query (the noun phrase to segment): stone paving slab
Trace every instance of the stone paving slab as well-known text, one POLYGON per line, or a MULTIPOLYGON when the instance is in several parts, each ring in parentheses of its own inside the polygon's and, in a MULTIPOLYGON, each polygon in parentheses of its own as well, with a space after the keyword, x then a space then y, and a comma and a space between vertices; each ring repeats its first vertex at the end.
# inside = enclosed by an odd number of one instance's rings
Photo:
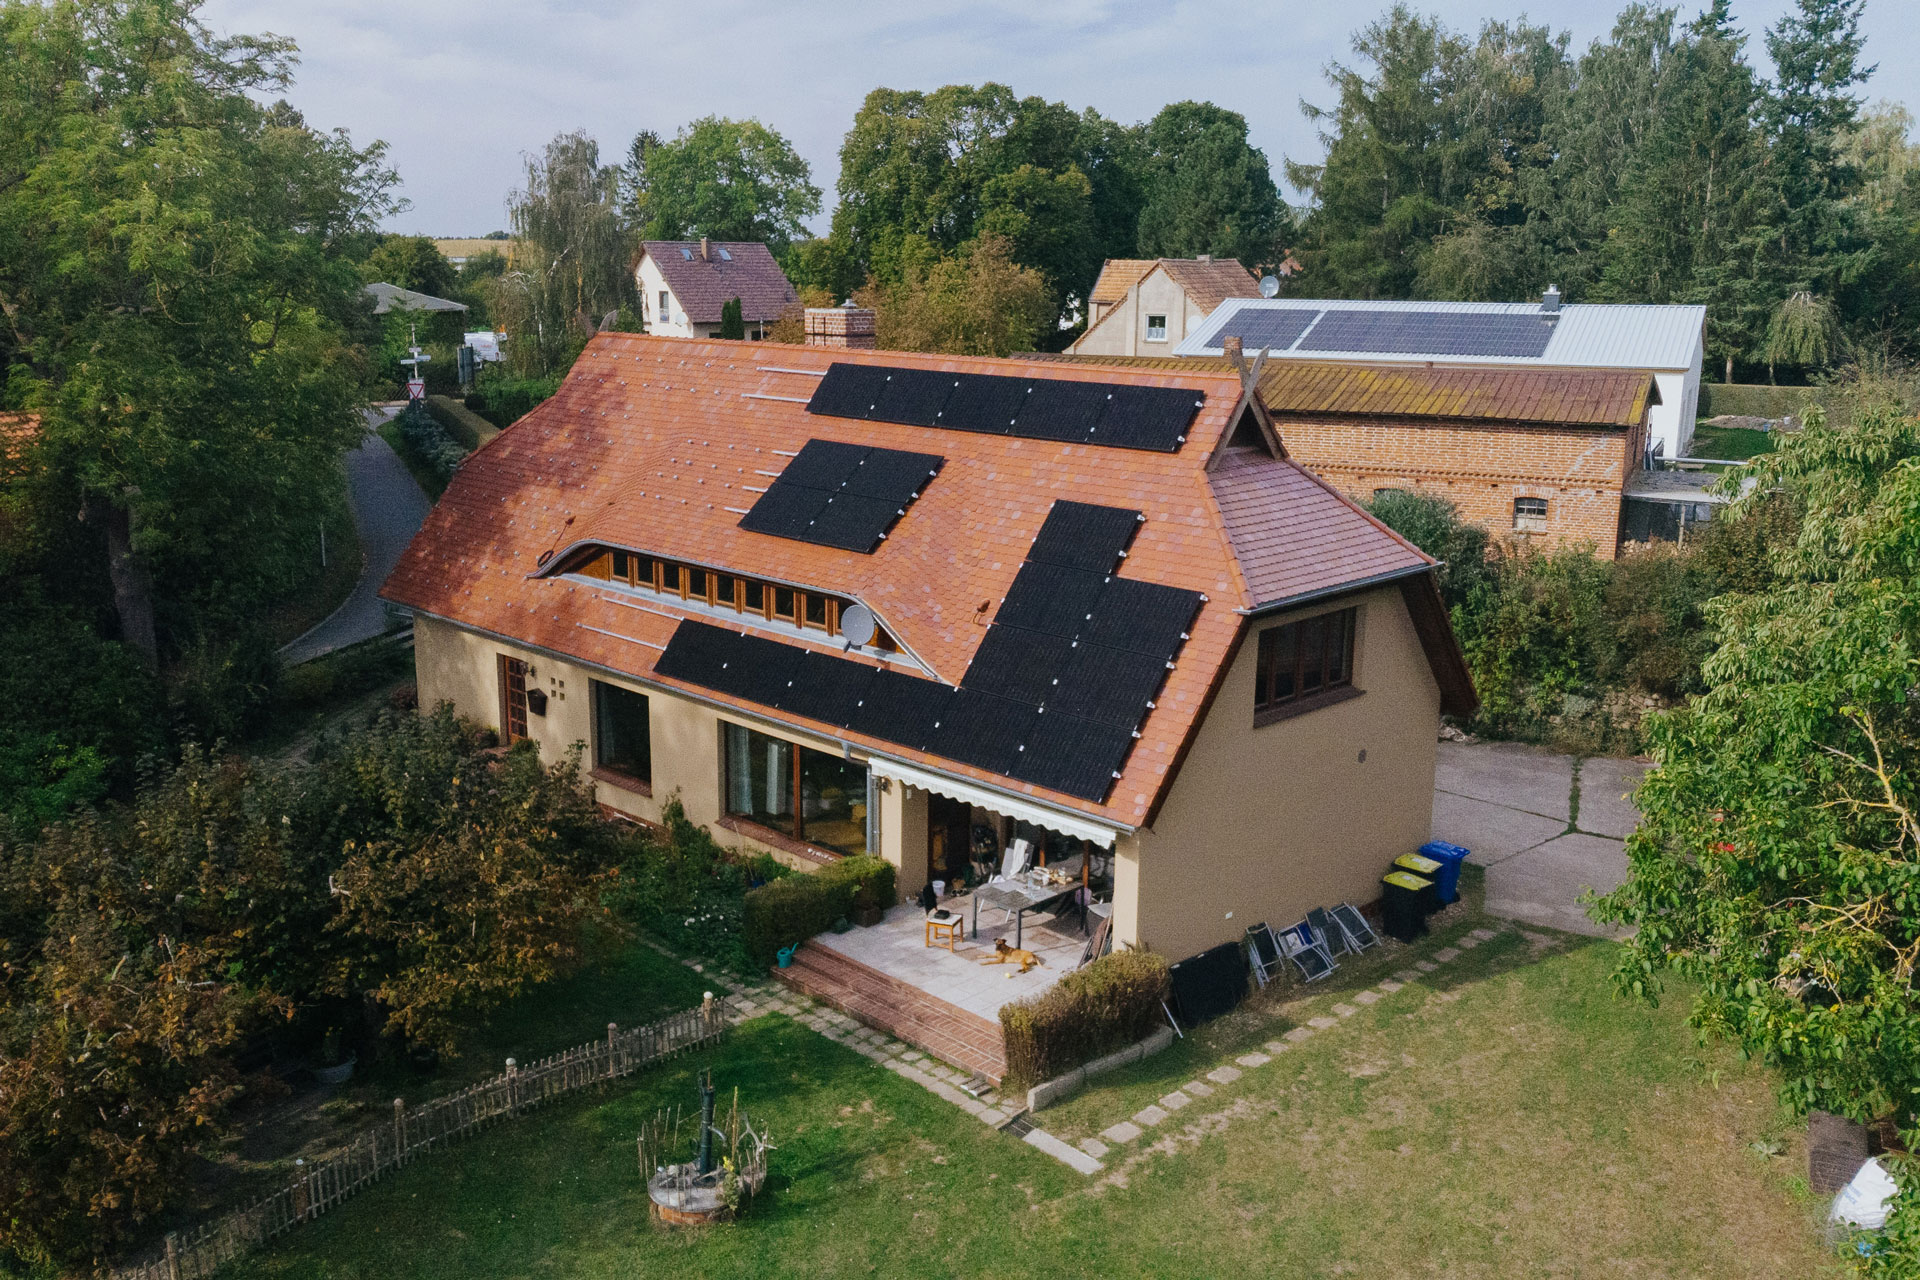
POLYGON ((1308 1027, 1317 1030, 1324 1030, 1338 1025, 1338 1019, 1324 1015, 1320 1015, 1308 1020, 1308 1027))
POLYGON ((1084 1174, 1089 1175, 1100 1172, 1103 1167, 1095 1158, 1041 1129, 1033 1129, 1024 1136, 1024 1141, 1084 1174))
POLYGON ((1222 1066, 1208 1073, 1206 1078, 1220 1085, 1229 1085, 1241 1078, 1243 1074, 1239 1068, 1232 1066, 1222 1066))
POLYGON ((1141 1127, 1129 1121, 1123 1121, 1102 1131, 1100 1137, 1114 1144, 1124 1144, 1138 1138, 1143 1131, 1141 1127))
POLYGON ((1168 1119, 1169 1113, 1158 1106, 1151 1105, 1138 1112, 1131 1118, 1133 1123, 1144 1128, 1156 1126, 1168 1119))
POLYGON ((1159 1099, 1159 1105, 1169 1112, 1176 1111, 1190 1105, 1192 1098, 1178 1089, 1159 1099))
POLYGON ((1089 1156, 1096 1160, 1103 1158, 1108 1152, 1110 1148, 1103 1142, 1096 1138, 1081 1138, 1076 1145, 1089 1156))
POLYGON ((1288 1041, 1282 1040, 1268 1041, 1263 1047, 1267 1053, 1277 1056, 1290 1050, 1292 1046, 1288 1041))
POLYGON ((1332 1012, 1342 1019, 1349 1018, 1358 1012, 1357 1008, 1347 1003, 1341 1002, 1332 1006, 1332 1012))
POLYGON ((1236 1060, 1243 1068, 1253 1069, 1266 1065, 1272 1059, 1267 1053, 1251 1052, 1239 1056, 1236 1060))
POLYGON ((1381 980, 1377 989, 1386 994, 1391 994, 1404 988, 1405 983, 1392 979, 1381 980))
POLYGON ((1364 990, 1357 993, 1352 997, 1355 1003, 1363 1006, 1374 1004, 1381 998, 1381 994, 1374 990, 1364 990))
MULTIPOLYGON (((1312 1036, 1316 1028, 1312 1026, 1297 1026, 1284 1034, 1283 1040, 1297 1043, 1312 1036)), ((1328 1020, 1327 1025, 1335 1025, 1332 1021, 1328 1020)))
POLYGON ((1201 1098, 1209 1096, 1214 1092, 1212 1087, 1197 1080, 1184 1083, 1180 1088, 1180 1092, 1184 1093, 1191 1098, 1201 1098))
POLYGON ((1448 946, 1433 953, 1433 960, 1438 963, 1443 964, 1451 962, 1461 954, 1458 948, 1448 946))
POLYGON ((1415 962, 1415 968, 1421 972, 1429 974, 1435 972, 1440 966, 1429 960, 1423 959, 1415 962))

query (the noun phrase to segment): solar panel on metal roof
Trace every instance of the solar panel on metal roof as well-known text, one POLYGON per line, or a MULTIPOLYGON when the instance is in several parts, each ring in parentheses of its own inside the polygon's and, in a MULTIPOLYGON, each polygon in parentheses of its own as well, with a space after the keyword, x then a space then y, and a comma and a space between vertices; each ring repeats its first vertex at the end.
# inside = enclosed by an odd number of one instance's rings
POLYGON ((1220 338, 1239 337, 1248 355, 1263 349, 1282 351, 1289 349, 1320 312, 1311 308, 1285 308, 1243 307, 1222 324, 1211 345, 1221 346, 1220 338))
POLYGON ((1099 596, 1104 579, 1100 574, 1057 566, 1028 562, 1023 564, 996 615, 994 622, 1071 638, 1079 633, 1099 596))
POLYGON ((1176 654, 1202 603, 1201 593, 1138 580, 1110 578, 1091 609, 1092 617, 1079 636, 1087 642, 1143 653, 1165 660, 1176 654))
POLYGON ((1027 380, 996 375, 958 374, 953 376, 956 384, 941 414, 939 425, 946 428, 994 434, 1009 434, 1013 432, 1013 423, 1025 401, 1027 380))
POLYGON ((1134 742, 1131 731, 1049 711, 1037 718, 1012 769, 1013 778, 1096 802, 1104 802, 1113 785, 1114 775, 1122 770, 1134 742))
POLYGON ((1076 646, 1047 705, 1048 711, 1071 715, 1132 730, 1147 717, 1147 703, 1155 697, 1168 671, 1163 658, 1081 642, 1076 646))
POLYGON ((1108 387, 1108 409, 1087 438, 1089 443, 1116 447, 1177 453, 1203 399, 1202 393, 1175 388, 1135 386, 1115 384, 1108 387))
POLYGON ((808 441, 738 523, 742 529, 871 555, 899 517, 945 461, 937 455, 862 446, 816 439, 808 441))
POLYGON ((962 687, 955 693, 927 749, 936 754, 1000 774, 1010 774, 1040 713, 1033 705, 962 687))
POLYGON ((886 377, 868 415, 874 420, 920 426, 938 425, 940 413, 954 389, 954 374, 910 368, 888 368, 883 371, 886 377))
POLYGON ((1037 705, 1046 702, 1053 689, 1054 681, 1066 665, 1073 647, 1070 639, 997 623, 991 627, 973 657, 962 680, 962 686, 1037 705))
POLYGON ((1474 356, 1541 357, 1555 330, 1552 322, 1534 314, 1489 314, 1437 311, 1360 310, 1329 309, 1298 344, 1297 350, 1474 356))
POLYGON ((1058 499, 1051 508, 1028 553, 1029 560, 1107 574, 1115 570, 1141 523, 1141 512, 1058 499))
POLYGON ((1052 379, 1036 379, 1028 384, 1025 396, 1014 418, 1013 433, 1022 437, 1067 442, 1078 442, 1086 439, 1107 408, 1107 386, 1103 384, 1052 379))
POLYGON ((808 413, 864 420, 869 416, 870 409, 886 388, 886 374, 890 371, 884 367, 846 362, 834 362, 829 368, 807 405, 808 413))

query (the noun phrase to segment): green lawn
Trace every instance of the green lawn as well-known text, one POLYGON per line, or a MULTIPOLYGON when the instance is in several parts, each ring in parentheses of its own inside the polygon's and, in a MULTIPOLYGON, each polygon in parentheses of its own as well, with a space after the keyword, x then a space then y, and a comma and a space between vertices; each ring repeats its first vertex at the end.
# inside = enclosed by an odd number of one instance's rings
MULTIPOLYGON (((1238 1276, 1564 1276, 1809 1277, 1833 1272, 1816 1238, 1817 1205, 1800 1184, 1804 1148, 1760 1069, 1694 1043, 1679 998, 1653 1010, 1614 998, 1606 982, 1613 945, 1514 933, 1474 951, 1192 1106, 1088 1180, 831 1041, 775 1015, 749 1023, 713 1054, 678 1061, 611 1091, 514 1123, 407 1170, 230 1273, 254 1277, 791 1276, 1238 1276), (704 1063, 775 1136, 773 1191, 740 1224, 692 1234, 669 1234, 647 1223, 632 1137, 656 1106, 691 1102, 693 1072, 704 1063)), ((1115 1080, 1038 1119, 1056 1133, 1122 1118, 1139 1093, 1180 1084, 1228 1049, 1199 1038, 1139 1069, 1164 1075, 1115 1080)), ((1283 1009, 1238 1014, 1248 1023, 1286 1024, 1283 1009)))
POLYGON ((1748 459, 1773 450, 1777 441, 1772 433, 1742 428, 1702 426, 1697 426, 1690 452, 1691 456, 1736 461, 1748 459))

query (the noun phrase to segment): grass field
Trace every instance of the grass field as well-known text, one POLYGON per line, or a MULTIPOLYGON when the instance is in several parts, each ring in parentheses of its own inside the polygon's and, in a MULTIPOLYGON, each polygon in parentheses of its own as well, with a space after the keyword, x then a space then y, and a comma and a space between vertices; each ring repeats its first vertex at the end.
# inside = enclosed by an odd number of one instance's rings
POLYGON ((1736 461, 1745 460, 1774 450, 1776 437, 1769 432, 1733 427, 1712 427, 1704 425, 1697 426, 1690 450, 1691 456, 1736 461))
MULTIPOLYGON (((408 1170, 230 1272, 234 1276, 292 1278, 614 1276, 1086 1276, 1807 1277, 1839 1273, 1816 1239, 1817 1205, 1803 1188, 1799 1127, 1776 1105, 1765 1073, 1722 1050, 1696 1047, 1677 998, 1655 1010, 1616 999, 1605 982, 1616 950, 1608 943, 1509 932, 1194 1104, 1140 1143, 1108 1153, 1105 1172, 1089 1180, 808 1029, 775 1015, 747 1024, 716 1052, 663 1067, 615 1090, 520 1121, 408 1170), (711 1062, 720 1085, 773 1130, 773 1188, 740 1224, 671 1236, 648 1223, 632 1138, 657 1106, 691 1103, 693 1071, 711 1062)), ((1122 1118, 1140 1097, 1173 1088, 1234 1046, 1196 1039, 1038 1119, 1065 1137, 1122 1118)), ((1282 1028, 1300 1003, 1245 1014, 1247 1035, 1260 1015, 1282 1028)))

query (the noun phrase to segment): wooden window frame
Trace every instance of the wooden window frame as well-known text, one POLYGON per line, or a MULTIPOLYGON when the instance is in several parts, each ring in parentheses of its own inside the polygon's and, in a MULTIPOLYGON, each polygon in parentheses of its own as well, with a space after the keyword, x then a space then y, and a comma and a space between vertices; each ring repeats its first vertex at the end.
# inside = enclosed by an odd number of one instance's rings
POLYGON ((497 655, 497 670, 500 735, 504 746, 529 737, 531 715, 527 699, 529 664, 524 660, 503 653, 497 655), (513 678, 517 674, 520 682, 518 703, 514 701, 513 678), (514 727, 514 713, 517 704, 520 728, 516 731, 514 727))
POLYGON ((1257 727, 1361 696, 1363 691, 1354 686, 1359 622, 1359 606, 1351 606, 1304 617, 1258 632, 1256 659, 1254 722, 1257 727), (1290 635, 1292 642, 1292 692, 1282 697, 1273 697, 1277 661, 1282 638, 1290 635), (1303 642, 1310 626, 1323 629, 1319 650, 1319 681, 1313 689, 1304 688, 1307 675, 1307 647, 1303 642), (1329 644, 1325 629, 1338 625, 1341 630, 1341 642, 1329 644))
POLYGON ((1512 508, 1513 529, 1520 533, 1544 533, 1551 515, 1551 500, 1544 496, 1521 494, 1514 498, 1512 508), (1539 504, 1539 511, 1522 511, 1522 503, 1539 504))

